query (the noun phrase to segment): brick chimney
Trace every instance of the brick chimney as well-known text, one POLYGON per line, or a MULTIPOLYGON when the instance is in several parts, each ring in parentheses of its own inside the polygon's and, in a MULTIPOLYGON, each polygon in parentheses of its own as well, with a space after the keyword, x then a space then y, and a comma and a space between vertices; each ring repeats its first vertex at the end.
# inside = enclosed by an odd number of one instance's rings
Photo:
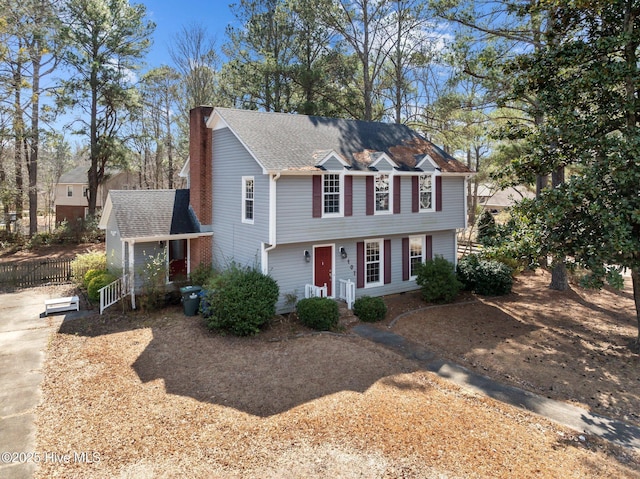
MULTIPOLYGON (((189 147, 190 159, 190 169, 189 173, 190 187, 190 203, 203 231, 211 231, 212 215, 212 130, 206 127, 206 121, 213 111, 213 107, 201 106, 190 110, 190 143, 189 147)), ((196 239, 191 241, 191 266, 192 270, 202 262, 211 265, 212 257, 212 239, 210 236, 196 239)))

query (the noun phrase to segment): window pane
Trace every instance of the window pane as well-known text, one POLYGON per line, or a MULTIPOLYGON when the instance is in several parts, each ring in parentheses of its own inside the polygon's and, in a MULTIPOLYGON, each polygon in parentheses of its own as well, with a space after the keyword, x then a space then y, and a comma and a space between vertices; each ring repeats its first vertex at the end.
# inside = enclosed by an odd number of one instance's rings
POLYGON ((383 174, 385 175, 377 175, 375 179, 375 203, 376 211, 389 211, 389 175, 383 174))
POLYGON ((417 266, 423 262, 423 243, 421 237, 411 237, 410 240, 409 250, 410 268, 410 276, 415 276, 417 272, 417 266))
POLYGON ((366 245, 365 257, 366 271, 366 284, 380 282, 381 274, 380 242, 367 242, 366 245))
POLYGON ((420 209, 432 209, 432 179, 431 175, 420 175, 420 209))
POLYGON ((244 190, 244 216, 246 220, 254 220, 254 179, 245 179, 244 190))
POLYGON ((328 174, 324 176, 323 197, 324 209, 324 213, 340 213, 340 176, 336 174, 328 174))

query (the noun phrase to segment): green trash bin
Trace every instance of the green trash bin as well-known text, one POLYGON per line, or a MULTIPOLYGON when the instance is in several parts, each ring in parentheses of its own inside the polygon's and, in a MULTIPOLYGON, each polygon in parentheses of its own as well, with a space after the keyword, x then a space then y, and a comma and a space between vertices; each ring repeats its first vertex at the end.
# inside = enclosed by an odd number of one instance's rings
POLYGON ((199 294, 202 288, 199 286, 187 286, 185 287, 181 287, 180 290, 182 297, 183 308, 185 316, 195 316, 198 312, 200 301, 200 296, 199 294))

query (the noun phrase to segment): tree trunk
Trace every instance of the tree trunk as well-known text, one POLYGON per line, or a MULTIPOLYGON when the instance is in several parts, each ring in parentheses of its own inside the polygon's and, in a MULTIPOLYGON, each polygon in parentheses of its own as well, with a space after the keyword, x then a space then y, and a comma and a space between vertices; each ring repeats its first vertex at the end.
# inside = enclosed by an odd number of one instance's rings
MULTIPOLYGON (((552 268, 552 279, 549 288, 554 290, 565 291, 569 289, 568 279, 565 261, 564 257, 561 258, 557 257, 552 268)), ((555 188, 559 187, 564 181, 565 175, 565 171, 564 167, 560 167, 552 173, 552 187, 555 188)))
POLYGON ((39 101, 40 67, 40 58, 36 55, 32 60, 33 69, 32 90, 32 104, 30 150, 27 165, 29 180, 29 188, 28 192, 29 204, 29 236, 35 235, 38 231, 37 210, 38 212, 38 191, 37 187, 38 171, 39 139, 39 101))
POLYGON ((636 346, 640 348, 640 267, 631 267, 631 272, 633 288, 633 294, 635 305, 636 313, 636 317, 638 325, 638 334, 636 340, 636 346))

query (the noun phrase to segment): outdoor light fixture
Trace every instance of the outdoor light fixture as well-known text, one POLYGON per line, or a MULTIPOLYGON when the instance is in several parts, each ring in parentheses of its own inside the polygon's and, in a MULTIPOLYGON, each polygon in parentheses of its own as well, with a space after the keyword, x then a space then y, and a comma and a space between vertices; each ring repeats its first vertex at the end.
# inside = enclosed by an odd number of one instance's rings
POLYGON ((344 247, 340 247, 339 251, 342 259, 346 259, 348 255, 344 247))
POLYGON ((304 251, 304 256, 305 260, 307 263, 311 261, 311 256, 309 251, 307 250, 304 251))

